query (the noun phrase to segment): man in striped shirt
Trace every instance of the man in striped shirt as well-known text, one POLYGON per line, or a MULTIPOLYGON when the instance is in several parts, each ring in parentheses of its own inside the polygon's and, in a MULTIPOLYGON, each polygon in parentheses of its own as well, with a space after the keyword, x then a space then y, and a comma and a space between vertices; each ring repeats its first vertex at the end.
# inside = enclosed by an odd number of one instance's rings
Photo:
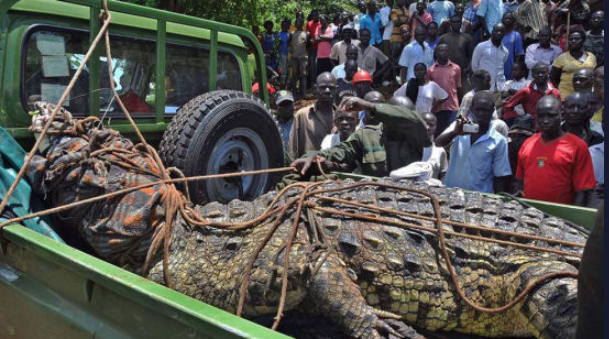
POLYGON ((525 46, 527 41, 536 40, 541 29, 548 24, 547 21, 543 6, 539 2, 538 0, 526 0, 520 4, 520 5, 513 14, 521 29, 522 29, 521 34, 525 41, 525 46))

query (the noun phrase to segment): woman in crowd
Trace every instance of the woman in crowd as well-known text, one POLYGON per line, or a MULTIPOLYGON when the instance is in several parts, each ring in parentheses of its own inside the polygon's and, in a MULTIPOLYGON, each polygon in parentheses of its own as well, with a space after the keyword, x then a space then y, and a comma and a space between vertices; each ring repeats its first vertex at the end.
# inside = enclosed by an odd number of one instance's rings
POLYGON ((586 33, 582 30, 572 30, 568 36, 569 44, 569 51, 558 56, 554 62, 551 70, 550 79, 553 85, 557 86, 561 94, 561 98, 564 99, 574 92, 572 82, 573 74, 578 70, 584 68, 589 68, 594 69, 596 66, 596 57, 592 53, 584 51, 583 48, 586 38, 586 33))

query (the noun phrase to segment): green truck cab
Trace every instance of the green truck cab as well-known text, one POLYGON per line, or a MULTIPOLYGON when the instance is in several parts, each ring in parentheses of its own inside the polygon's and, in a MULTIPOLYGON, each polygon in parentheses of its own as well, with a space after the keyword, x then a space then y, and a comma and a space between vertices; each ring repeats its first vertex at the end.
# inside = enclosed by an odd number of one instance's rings
MULTIPOLYGON (((110 30, 114 83, 141 130, 153 141, 158 141, 179 108, 198 95, 221 89, 250 92, 252 85, 252 68, 248 64, 248 49, 245 42, 256 52, 258 70, 265 68, 262 50, 253 34, 242 28, 124 3, 109 1, 109 8, 113 15, 110 30)), ((0 68, 2 76, 2 90, 0 104, 0 124, 19 140, 32 136, 26 129, 31 123, 27 110, 33 100, 57 102, 100 28, 101 1, 11 0, 1 2, 2 27, 0 68)), ((77 117, 91 115, 110 118, 112 128, 124 133, 132 132, 111 96, 105 51, 100 43, 64 106, 77 117)), ((268 104, 268 91, 263 88, 262 99, 268 104)), ((260 73, 257 77, 265 81, 267 75, 260 73)))
MULTIPOLYGON (((76 117, 97 116, 107 125, 128 137, 134 138, 134 132, 115 99, 110 87, 112 81, 121 99, 149 143, 158 148, 161 157, 168 167, 177 167, 187 176, 256 170, 283 166, 284 161, 283 150, 276 122, 267 108, 270 102, 268 90, 263 85, 258 98, 250 96, 253 78, 266 83, 265 61, 261 46, 253 34, 243 28, 116 1, 109 1, 112 22, 109 29, 112 60, 108 60, 103 42, 96 48, 63 106, 76 117), (113 68, 109 77, 109 63, 113 68)), ((7 0, 1 2, 2 30, 0 37, 0 124, 27 149, 34 143, 28 128, 31 124, 29 113, 35 101, 58 102, 100 29, 101 0, 7 0)), ((238 197, 254 197, 273 186, 276 177, 270 174, 244 178, 240 181, 219 180, 191 184, 195 202, 214 201, 227 202, 238 197)))

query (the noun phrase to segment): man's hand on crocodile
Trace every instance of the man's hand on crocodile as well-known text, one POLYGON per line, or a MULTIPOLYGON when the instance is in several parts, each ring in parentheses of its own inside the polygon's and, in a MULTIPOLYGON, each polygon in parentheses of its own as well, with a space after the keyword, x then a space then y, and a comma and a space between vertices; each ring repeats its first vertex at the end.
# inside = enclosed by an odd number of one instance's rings
POLYGON ((322 157, 308 157, 295 160, 290 166, 295 168, 294 172, 302 176, 321 175, 318 165, 315 163, 319 162, 324 172, 340 171, 345 169, 339 164, 334 162, 329 161, 322 157))
POLYGON ((290 166, 295 168, 294 172, 302 176, 315 174, 319 171, 316 166, 310 167, 316 161, 325 161, 325 158, 313 157, 308 157, 306 158, 301 158, 294 161, 290 166))

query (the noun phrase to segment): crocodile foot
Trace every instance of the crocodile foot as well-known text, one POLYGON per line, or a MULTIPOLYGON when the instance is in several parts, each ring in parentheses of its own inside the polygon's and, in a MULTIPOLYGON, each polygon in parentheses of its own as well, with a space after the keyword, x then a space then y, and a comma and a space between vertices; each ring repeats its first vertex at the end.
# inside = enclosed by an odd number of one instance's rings
POLYGON ((414 330, 396 320, 396 315, 387 312, 376 310, 367 304, 358 286, 349 276, 343 262, 334 254, 330 254, 318 271, 311 279, 308 289, 309 301, 317 307, 317 312, 327 317, 333 322, 342 328, 345 333, 354 338, 371 339, 383 339, 382 333, 394 338, 406 338, 410 339, 421 338, 414 330))

